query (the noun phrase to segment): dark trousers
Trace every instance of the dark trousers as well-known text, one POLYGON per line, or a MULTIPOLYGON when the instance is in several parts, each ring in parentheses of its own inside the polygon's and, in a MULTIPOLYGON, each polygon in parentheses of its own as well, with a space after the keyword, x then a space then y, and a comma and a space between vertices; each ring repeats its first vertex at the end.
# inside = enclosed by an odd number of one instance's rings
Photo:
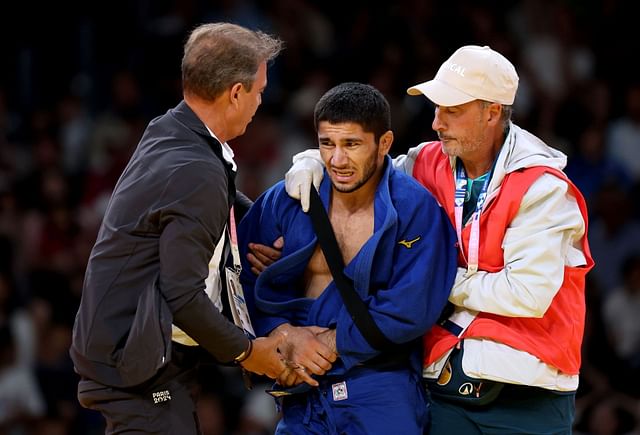
POLYGON ((432 395, 430 435, 450 435, 454 434, 475 435, 511 435, 524 434, 567 435, 572 433, 572 426, 575 410, 575 393, 558 393, 540 388, 506 384, 497 399, 489 404, 481 406, 462 405, 437 398, 432 395))
POLYGON ((127 434, 187 435, 200 435, 194 399, 192 395, 192 391, 201 350, 173 343, 172 359, 168 365, 146 383, 137 387, 123 389, 110 387, 83 377, 78 386, 78 400, 83 407, 98 411, 106 418, 106 435, 127 434))

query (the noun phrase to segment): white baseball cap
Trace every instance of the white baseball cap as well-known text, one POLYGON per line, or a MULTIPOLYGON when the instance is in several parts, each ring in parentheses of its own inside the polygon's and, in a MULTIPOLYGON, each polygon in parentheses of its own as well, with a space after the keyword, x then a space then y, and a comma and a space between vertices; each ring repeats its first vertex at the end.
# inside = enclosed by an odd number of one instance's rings
POLYGON ((518 85, 519 78, 512 63, 499 53, 486 46, 469 45, 461 47, 452 54, 450 58, 441 65, 434 79, 411 87, 406 91, 410 95, 418 95, 423 94, 436 105, 447 107, 460 105, 475 100, 482 100, 499 103, 505 105, 513 105, 518 85))

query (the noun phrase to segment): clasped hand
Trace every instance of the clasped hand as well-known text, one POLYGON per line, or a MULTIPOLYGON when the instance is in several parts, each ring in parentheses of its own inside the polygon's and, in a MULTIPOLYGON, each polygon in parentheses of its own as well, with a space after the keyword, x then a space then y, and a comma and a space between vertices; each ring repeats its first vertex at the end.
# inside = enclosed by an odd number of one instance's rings
POLYGON ((313 386, 318 386, 317 381, 310 375, 323 375, 330 369, 337 358, 337 353, 335 343, 335 330, 316 326, 297 327, 286 324, 276 328, 272 334, 281 334, 283 338, 278 349, 282 356, 287 368, 277 379, 278 383, 284 386, 290 386, 305 382, 313 386))

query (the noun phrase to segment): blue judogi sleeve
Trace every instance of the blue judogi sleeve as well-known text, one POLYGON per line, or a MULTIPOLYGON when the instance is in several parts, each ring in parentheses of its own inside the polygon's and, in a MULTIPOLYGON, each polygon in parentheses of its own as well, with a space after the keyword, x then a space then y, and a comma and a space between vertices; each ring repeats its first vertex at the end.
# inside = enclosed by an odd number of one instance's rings
POLYGON ((265 203, 272 201, 275 186, 259 197, 246 214, 237 228, 239 248, 242 266, 241 281, 249 313, 257 336, 265 336, 273 329, 283 323, 288 323, 287 317, 278 317, 268 316, 256 309, 254 288, 257 277, 251 270, 251 264, 247 261, 248 242, 271 246, 280 234, 275 225, 276 221, 270 214, 271 207, 265 208, 265 203), (263 220, 265 213, 268 218, 263 220))
POLYGON ((298 267, 290 268, 291 260, 305 245, 309 246, 315 238, 308 216, 301 211, 299 202, 290 198, 284 190, 284 185, 281 181, 268 190, 259 197, 238 226, 238 239, 242 265, 241 279, 247 304, 255 331, 258 336, 264 336, 283 323, 289 323, 300 326, 306 319, 306 311, 313 301, 304 297, 300 284, 306 261, 298 262, 298 267), (265 271, 258 278, 250 271, 251 266, 246 257, 249 242, 271 246, 279 236, 286 236, 281 259, 267 270, 281 269, 285 265, 286 272, 271 274, 265 271), (258 295, 256 289, 259 278, 261 283, 260 287, 262 294, 258 295), (262 299, 262 307, 258 308, 262 299))

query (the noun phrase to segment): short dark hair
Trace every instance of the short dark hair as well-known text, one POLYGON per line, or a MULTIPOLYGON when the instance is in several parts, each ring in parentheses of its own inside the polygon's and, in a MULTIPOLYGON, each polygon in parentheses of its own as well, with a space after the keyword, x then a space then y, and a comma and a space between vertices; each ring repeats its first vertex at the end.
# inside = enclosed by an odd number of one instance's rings
POLYGON ((386 132, 391 129, 390 106, 383 94, 371 85, 353 82, 348 82, 337 85, 325 93, 316 104, 314 112, 314 125, 317 132, 319 122, 326 121, 333 124, 351 122, 361 125, 364 131, 373 133, 376 141, 386 132))
POLYGON ((259 31, 255 31, 230 23, 211 23, 202 25, 193 30, 185 44, 182 62, 182 77, 183 91, 188 94, 193 94, 206 99, 212 100, 219 96, 226 89, 236 83, 242 83, 245 89, 250 90, 255 80, 255 76, 261 62, 268 62, 277 56, 282 48, 282 42, 278 39, 259 31))

